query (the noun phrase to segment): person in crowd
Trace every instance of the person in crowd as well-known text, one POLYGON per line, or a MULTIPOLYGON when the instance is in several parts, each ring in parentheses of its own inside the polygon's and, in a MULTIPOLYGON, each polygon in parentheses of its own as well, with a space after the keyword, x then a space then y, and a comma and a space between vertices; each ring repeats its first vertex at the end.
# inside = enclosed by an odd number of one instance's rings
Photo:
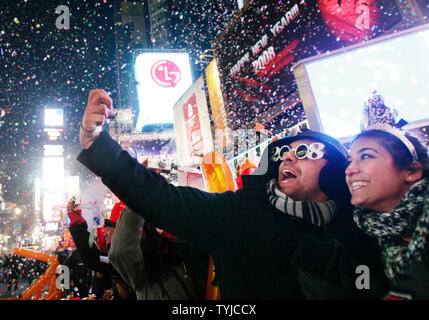
POLYGON ((70 285, 70 289, 65 291, 65 295, 72 295, 78 297, 82 299, 88 296, 90 289, 92 280, 91 269, 86 266, 83 261, 79 249, 74 248, 62 263, 61 261, 60 264, 65 265, 70 268, 70 279, 71 277, 70 285))
MULTIPOLYGON (((346 149, 335 139, 325 134, 309 130, 297 135, 278 140, 268 145, 262 156, 259 168, 251 175, 243 176, 243 187, 235 192, 210 193, 189 187, 176 187, 167 183, 160 175, 147 169, 127 153, 102 128, 112 108, 112 101, 104 90, 92 90, 89 95, 88 104, 81 122, 80 141, 84 149, 77 159, 95 174, 132 210, 140 215, 152 225, 169 232, 205 250, 212 255, 222 299, 305 299, 305 288, 299 285, 296 268, 291 259, 296 248, 301 245, 305 235, 310 234, 317 238, 324 238, 329 234, 340 237, 345 234, 358 238, 362 236, 351 219, 351 212, 347 210, 350 195, 345 183, 346 149), (334 225, 341 226, 341 232, 335 232, 334 225)), ((370 249, 360 246, 361 251, 370 249)), ((352 244, 357 241, 349 241, 346 245, 352 244)))
POLYGON ((384 271, 391 285, 388 298, 429 299, 429 164, 428 149, 420 139, 410 134, 390 126, 380 126, 379 128, 364 131, 355 138, 350 149, 350 163, 346 171, 346 179, 352 195, 351 201, 356 207, 354 211, 354 217, 357 224, 363 231, 376 238, 381 249, 384 271))
MULTIPOLYGON (((350 146, 349 164, 346 170, 346 180, 351 193, 351 203, 355 206, 353 215, 355 222, 360 229, 377 241, 379 251, 381 271, 368 268, 369 276, 368 290, 378 286, 383 299, 429 299, 429 163, 428 150, 423 139, 416 134, 401 129, 401 121, 395 124, 395 116, 384 104, 382 97, 377 95, 372 98, 367 105, 361 133, 354 138, 350 146), (378 279, 383 279, 384 286, 380 286, 374 279, 373 273, 378 274, 378 279)), ((350 253, 333 241, 320 241, 312 239, 313 252, 303 250, 296 263, 307 271, 333 282, 340 283, 345 287, 356 285, 345 280, 351 273, 355 272, 355 266, 350 263, 350 253), (314 263, 319 268, 313 268, 314 263), (306 253, 306 259, 302 258, 306 253), (325 274, 320 270, 326 270, 325 274)))
POLYGON ((69 230, 77 249, 80 253, 81 258, 86 266, 95 272, 93 284, 95 287, 100 286, 102 288, 95 288, 94 293, 98 298, 106 292, 104 291, 111 290, 110 295, 112 299, 120 299, 125 300, 134 298, 135 294, 123 281, 114 267, 109 263, 108 256, 108 251, 117 219, 125 206, 123 203, 119 202, 114 205, 109 219, 105 219, 106 234, 105 238, 101 236, 98 241, 99 247, 93 242, 91 247, 89 242, 90 236, 88 229, 87 223, 82 215, 82 211, 79 204, 75 204, 72 198, 67 205, 67 213, 70 220, 69 226, 69 230))
POLYGON ((29 259, 15 254, 7 254, 3 256, 2 273, 1 277, 6 290, 3 294, 7 295, 11 294, 20 296, 18 295, 33 283, 38 280, 40 276, 44 273, 47 268, 47 264, 46 262, 33 259, 29 259))
MULTIPOLYGON (((194 249, 167 232, 154 227, 144 221, 142 217, 126 207, 118 219, 109 250, 109 260, 122 277, 131 287, 136 292, 137 300, 192 300, 204 298, 208 266, 208 256, 194 249)), ((164 166, 150 164, 147 157, 141 162, 144 166, 159 174, 169 172, 164 166)))
MULTIPOLYGON (((199 278, 194 279, 189 266, 190 261, 186 257, 188 248, 175 237, 162 230, 156 228, 149 224, 144 222, 144 218, 126 207, 118 219, 117 225, 113 234, 111 246, 109 252, 109 260, 122 277, 131 287, 135 291, 138 300, 187 300, 204 299, 204 291, 195 283, 199 278)), ((207 267, 204 274, 207 278, 207 267)))

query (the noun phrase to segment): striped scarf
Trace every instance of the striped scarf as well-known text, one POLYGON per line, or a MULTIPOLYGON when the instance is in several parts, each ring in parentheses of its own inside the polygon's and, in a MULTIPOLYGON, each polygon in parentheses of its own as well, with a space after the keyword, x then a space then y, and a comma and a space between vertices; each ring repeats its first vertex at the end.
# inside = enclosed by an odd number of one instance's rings
POLYGON ((337 205, 332 199, 325 202, 299 201, 292 199, 277 188, 277 183, 276 179, 273 179, 267 183, 267 193, 270 204, 280 211, 289 215, 308 222, 316 226, 322 227, 327 225, 333 217, 337 210, 337 205))
POLYGON ((412 186, 402 199, 399 205, 393 210, 389 212, 376 212, 359 206, 354 209, 354 219, 360 229, 368 234, 376 237, 381 248, 385 268, 385 272, 389 279, 395 281, 404 273, 413 261, 420 261, 429 255, 429 184, 427 179, 421 179, 412 186), (412 240, 408 243, 402 240, 403 237, 409 237, 410 235, 412 240))

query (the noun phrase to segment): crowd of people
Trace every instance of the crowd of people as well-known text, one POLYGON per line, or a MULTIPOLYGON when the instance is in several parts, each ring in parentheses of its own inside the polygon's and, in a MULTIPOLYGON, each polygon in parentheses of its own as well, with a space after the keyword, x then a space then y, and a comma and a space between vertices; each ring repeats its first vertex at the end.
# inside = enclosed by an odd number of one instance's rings
POLYGON ((0 284, 4 284, 0 288, 0 296, 11 294, 19 289, 19 284, 25 287, 28 287, 44 273, 47 267, 47 263, 45 262, 27 258, 9 253, 7 254, 0 255, 0 284), (1 291, 5 290, 5 292, 1 291))
MULTIPOLYGON (((69 219, 69 230, 75 245, 74 249, 63 263, 71 268, 73 281, 75 273, 80 284, 70 295, 74 298, 84 298, 88 294, 95 299, 123 300, 148 299, 182 299, 204 299, 206 282, 208 271, 208 255, 195 249, 176 237, 160 229, 156 228, 130 209, 121 201, 117 202, 112 209, 109 217, 104 220, 104 226, 96 228, 91 234, 88 230, 88 225, 84 218, 79 204, 75 204, 75 199, 70 199, 67 205, 67 212, 69 219), (83 281, 86 268, 92 271, 92 279, 88 281, 83 281), (73 271, 80 265, 80 272, 73 271)), ((163 169, 152 169, 155 173, 160 174, 163 169)), ((148 166, 147 157, 142 164, 148 166)))

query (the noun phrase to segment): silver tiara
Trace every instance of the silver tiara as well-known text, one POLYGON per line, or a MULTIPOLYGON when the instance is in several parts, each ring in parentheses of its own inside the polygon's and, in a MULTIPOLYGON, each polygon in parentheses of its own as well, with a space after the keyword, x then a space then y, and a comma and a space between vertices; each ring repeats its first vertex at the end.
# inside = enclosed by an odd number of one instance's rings
POLYGON ((364 108, 361 123, 361 131, 377 130, 386 132, 393 135, 399 139, 404 144, 411 154, 414 161, 418 161, 417 153, 414 146, 406 136, 404 131, 397 127, 396 118, 398 114, 397 110, 391 110, 389 107, 385 106, 383 97, 380 95, 374 95, 373 97, 368 99, 368 102, 364 104, 364 108))

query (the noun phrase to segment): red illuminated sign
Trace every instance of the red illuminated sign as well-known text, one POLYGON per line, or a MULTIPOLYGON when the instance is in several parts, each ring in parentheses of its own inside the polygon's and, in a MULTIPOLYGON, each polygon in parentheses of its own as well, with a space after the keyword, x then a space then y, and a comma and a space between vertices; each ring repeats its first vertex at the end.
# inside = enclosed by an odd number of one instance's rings
POLYGON ((375 0, 318 0, 318 5, 320 9, 322 17, 328 28, 335 36, 344 41, 354 43, 369 39, 374 29, 380 22, 380 10, 375 0))
POLYGON ((163 87, 170 87, 174 88, 180 80, 181 74, 179 67, 174 63, 168 60, 160 60, 153 65, 151 69, 151 75, 153 80, 159 85, 163 87))
POLYGON ((62 137, 63 129, 61 128, 45 128, 44 131, 46 134, 48 138, 48 140, 52 141, 56 141, 60 139, 62 137))
POLYGON ((188 138, 189 151, 191 155, 192 155, 203 150, 203 145, 201 132, 199 115, 197 106, 196 95, 192 94, 188 101, 183 105, 183 112, 185 121, 187 140, 188 138))

